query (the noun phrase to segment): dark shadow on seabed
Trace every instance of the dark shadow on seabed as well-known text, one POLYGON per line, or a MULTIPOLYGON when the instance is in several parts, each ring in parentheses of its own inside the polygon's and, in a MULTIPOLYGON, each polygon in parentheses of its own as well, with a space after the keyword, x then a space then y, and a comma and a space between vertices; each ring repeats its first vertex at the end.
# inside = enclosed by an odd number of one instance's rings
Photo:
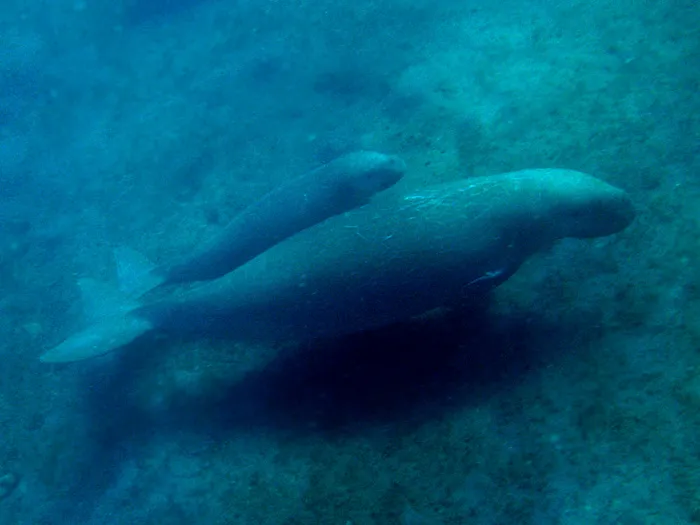
POLYGON ((546 350, 533 343, 549 333, 555 341, 566 339, 564 326, 553 327, 531 315, 527 319, 491 314, 487 302, 335 340, 315 342, 283 350, 264 368, 247 374, 242 380, 221 385, 211 398, 199 397, 190 404, 179 404, 154 421, 154 415, 142 413, 130 405, 125 394, 132 387, 134 375, 141 369, 147 374, 154 362, 164 358, 163 352, 153 350, 154 345, 162 346, 163 342, 148 338, 126 349, 121 357, 104 368, 99 379, 91 377, 90 409, 98 426, 96 438, 110 449, 122 440, 147 439, 153 433, 177 431, 211 432, 214 436, 228 432, 253 431, 260 428, 296 433, 360 432, 368 426, 427 421, 452 407, 476 402, 496 387, 518 380, 525 371, 547 359, 546 350))
POLYGON ((332 341, 319 342, 282 352, 265 367, 218 391, 215 399, 199 399, 191 405, 174 408, 156 420, 131 405, 127 394, 133 386, 133 376, 141 370, 145 373, 164 355, 151 347, 163 343, 150 338, 132 345, 119 358, 95 367, 85 374, 87 407, 92 425, 92 441, 81 462, 83 472, 77 472, 64 501, 80 501, 82 505, 63 508, 61 523, 77 522, 104 490, 113 484, 121 462, 143 443, 170 433, 184 433, 215 441, 242 432, 271 431, 301 437, 310 433, 320 433, 330 438, 336 435, 362 432, 375 427, 387 428, 428 423, 454 408, 476 403, 497 388, 505 388, 533 368, 551 359, 551 352, 562 346, 568 338, 566 327, 549 325, 536 316, 527 319, 490 314, 485 303, 332 341), (551 351, 540 348, 537 341, 550 340, 551 351))
POLYGON ((474 403, 503 382, 514 381, 543 358, 532 345, 533 331, 549 331, 548 327, 531 320, 501 317, 489 314, 486 305, 482 304, 423 319, 399 324, 333 341, 316 342, 282 353, 265 368, 247 375, 243 380, 229 386, 225 393, 209 406, 199 406, 182 416, 182 422, 191 428, 206 429, 215 436, 231 432, 254 432, 257 427, 303 435, 310 432, 322 433, 331 436, 337 433, 361 432, 371 426, 387 426, 428 422, 454 407, 474 403))

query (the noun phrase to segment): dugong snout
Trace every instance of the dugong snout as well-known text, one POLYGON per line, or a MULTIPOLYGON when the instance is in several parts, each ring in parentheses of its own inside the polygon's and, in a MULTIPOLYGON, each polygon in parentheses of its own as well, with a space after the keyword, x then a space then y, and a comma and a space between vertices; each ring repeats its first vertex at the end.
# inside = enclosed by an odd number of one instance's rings
POLYGON ((540 174, 539 179, 543 189, 542 195, 551 200, 554 204, 550 219, 558 237, 589 238, 607 236, 620 232, 630 225, 636 214, 631 198, 625 191, 592 176, 578 171, 553 169, 554 170, 537 170, 540 174))
POLYGON ((623 190, 610 186, 607 191, 597 199, 592 202, 584 213, 584 218, 580 220, 579 231, 577 237, 585 238, 606 236, 620 232, 630 225, 635 218, 636 212, 630 196, 623 190))

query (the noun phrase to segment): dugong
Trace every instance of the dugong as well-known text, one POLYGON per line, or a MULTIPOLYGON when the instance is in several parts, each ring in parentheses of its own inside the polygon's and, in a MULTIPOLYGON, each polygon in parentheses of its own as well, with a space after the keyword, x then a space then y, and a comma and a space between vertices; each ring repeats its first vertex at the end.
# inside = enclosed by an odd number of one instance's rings
POLYGON ((627 193, 585 173, 558 169, 536 169, 457 181, 399 194, 386 193, 367 206, 327 220, 288 239, 223 278, 122 310, 102 318, 41 356, 44 362, 75 361, 106 353, 154 329, 175 333, 189 332, 206 337, 211 330, 224 329, 237 339, 258 341, 297 340, 333 337, 383 326, 474 295, 483 294, 508 279, 529 256, 565 237, 586 238, 611 235, 629 226, 636 212, 627 193))
POLYGON ((230 222, 219 235, 177 264, 159 266, 153 269, 146 289, 158 286, 216 279, 230 272, 285 239, 328 218, 367 204, 375 194, 394 185, 402 178, 406 168, 404 163, 399 157, 371 151, 356 151, 342 156, 304 175, 294 178, 272 190, 256 202, 247 207, 230 222))

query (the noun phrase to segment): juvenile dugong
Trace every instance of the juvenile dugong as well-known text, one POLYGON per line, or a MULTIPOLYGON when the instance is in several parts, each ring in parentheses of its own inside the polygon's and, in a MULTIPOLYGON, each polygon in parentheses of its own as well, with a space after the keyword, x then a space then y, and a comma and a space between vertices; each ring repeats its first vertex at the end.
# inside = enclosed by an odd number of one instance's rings
POLYGON ((286 238, 327 219, 367 204, 375 194, 396 184, 404 176, 405 163, 398 157, 371 151, 357 151, 340 157, 304 175, 295 178, 277 187, 239 213, 213 240, 198 249, 178 263, 156 267, 152 272, 153 279, 148 287, 216 279, 230 272, 286 238))
POLYGON ((384 194, 370 205, 330 219, 280 243, 226 277, 102 319, 42 355, 45 362, 74 361, 105 353, 149 331, 188 332, 206 337, 213 329, 223 328, 240 340, 266 341, 287 339, 298 340, 337 336, 386 325, 472 295, 485 293, 510 277, 530 255, 564 237, 586 238, 610 235, 623 230, 633 219, 635 212, 627 193, 584 173, 569 170, 545 169, 513 172, 495 176, 457 181, 397 195, 384 194))

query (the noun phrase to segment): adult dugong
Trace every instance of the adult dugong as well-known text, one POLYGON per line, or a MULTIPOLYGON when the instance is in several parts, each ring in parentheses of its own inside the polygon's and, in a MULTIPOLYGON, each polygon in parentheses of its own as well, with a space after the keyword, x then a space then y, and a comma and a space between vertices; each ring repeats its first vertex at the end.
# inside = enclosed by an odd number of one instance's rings
POLYGON ((588 238, 615 234, 630 224, 635 214, 627 193, 585 173, 556 169, 538 169, 453 182, 399 195, 385 194, 370 205, 330 219, 286 240, 222 279, 102 318, 42 356, 44 362, 76 361, 108 352, 154 329, 208 335, 212 329, 223 328, 239 339, 260 341, 332 337, 386 325, 468 296, 484 293, 508 279, 530 255, 565 237, 588 238))
MULTIPOLYGON (((158 286, 216 279, 230 272, 283 240, 332 216, 341 214, 367 204, 374 195, 394 185, 402 178, 405 171, 405 164, 399 157, 371 151, 358 151, 344 155, 305 174, 295 178, 277 187, 243 210, 214 238, 177 263, 159 266, 149 271, 150 275, 140 287, 145 291, 158 286)), ((127 251, 121 251, 120 255, 127 265, 136 259, 127 251)))

